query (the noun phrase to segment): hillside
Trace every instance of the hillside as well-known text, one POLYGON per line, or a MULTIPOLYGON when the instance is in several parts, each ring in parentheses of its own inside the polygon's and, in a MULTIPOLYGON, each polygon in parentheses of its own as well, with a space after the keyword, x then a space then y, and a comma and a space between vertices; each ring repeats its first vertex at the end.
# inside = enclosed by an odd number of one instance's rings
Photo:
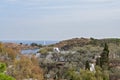
POLYGON ((86 45, 100 46, 103 47, 104 45, 104 43, 118 45, 120 45, 120 39, 116 38, 111 38, 101 39, 87 38, 72 38, 72 39, 60 41, 60 42, 49 46, 53 46, 58 47, 65 50, 68 50, 75 47, 82 47, 86 45))
MULTIPOLYGON (((90 57, 95 55, 99 55, 101 54, 105 43, 109 44, 108 45, 109 51, 109 66, 110 76, 110 80, 118 80, 120 77, 119 78, 120 74, 119 75, 120 71, 120 39, 116 38, 109 38, 103 39, 99 39, 89 38, 91 39, 87 38, 72 38, 74 39, 64 40, 59 42, 59 43, 53 45, 51 46, 58 47, 62 50, 67 51, 75 51, 79 53, 82 53, 83 57, 82 55, 82 61, 84 56, 84 59, 90 58, 90 57), (85 57, 86 56, 88 57, 85 57)), ((75 59, 78 55, 74 58, 75 59)), ((75 57, 75 54, 74 55, 75 57)))

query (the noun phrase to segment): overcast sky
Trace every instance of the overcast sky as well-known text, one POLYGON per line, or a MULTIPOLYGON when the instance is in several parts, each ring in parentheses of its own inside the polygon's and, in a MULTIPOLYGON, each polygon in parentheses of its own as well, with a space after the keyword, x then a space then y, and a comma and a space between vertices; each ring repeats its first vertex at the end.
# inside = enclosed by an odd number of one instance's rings
POLYGON ((120 0, 0 0, 0 40, 63 40, 78 37, 85 37, 104 38, 114 38, 120 38, 120 0))

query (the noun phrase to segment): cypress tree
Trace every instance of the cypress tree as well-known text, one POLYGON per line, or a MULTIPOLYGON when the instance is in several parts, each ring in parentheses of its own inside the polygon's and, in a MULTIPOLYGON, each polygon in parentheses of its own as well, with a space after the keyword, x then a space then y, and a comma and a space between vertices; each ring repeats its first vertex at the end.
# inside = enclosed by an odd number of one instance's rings
POLYGON ((89 61, 87 59, 85 66, 86 71, 87 70, 91 70, 90 69, 89 61))
POLYGON ((108 69, 109 61, 109 53, 108 46, 105 42, 105 44, 102 54, 101 52, 100 63, 100 67, 103 69, 108 69))
POLYGON ((96 65, 100 66, 100 59, 99 56, 96 60, 96 65))

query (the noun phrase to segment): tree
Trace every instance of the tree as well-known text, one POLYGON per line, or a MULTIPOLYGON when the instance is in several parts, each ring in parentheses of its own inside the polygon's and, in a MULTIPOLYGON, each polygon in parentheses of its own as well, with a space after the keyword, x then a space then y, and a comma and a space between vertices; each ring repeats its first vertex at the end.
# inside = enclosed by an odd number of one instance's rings
POLYGON ((90 69, 89 61, 87 59, 85 66, 86 71, 87 70, 91 70, 90 69))
POLYGON ((100 57, 96 58, 96 65, 99 66, 100 66, 100 57))
POLYGON ((109 56, 109 52, 107 43, 106 42, 103 50, 103 52, 106 52, 107 58, 109 56))
POLYGON ((36 43, 32 43, 29 45, 34 46, 38 46, 38 44, 36 43))
POLYGON ((109 53, 108 46, 105 42, 105 45, 102 53, 100 59, 100 65, 102 69, 106 69, 107 70, 108 69, 109 61, 109 53))
POLYGON ((29 44, 34 47, 35 46, 42 47, 42 44, 33 43, 29 44))

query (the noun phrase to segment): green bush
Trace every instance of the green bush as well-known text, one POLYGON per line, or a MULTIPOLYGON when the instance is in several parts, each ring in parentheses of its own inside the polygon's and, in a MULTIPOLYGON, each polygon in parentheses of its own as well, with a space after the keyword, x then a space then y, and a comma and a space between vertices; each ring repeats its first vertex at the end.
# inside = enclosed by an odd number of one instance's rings
POLYGON ((6 65, 4 63, 0 63, 0 73, 3 73, 6 69, 6 65))
POLYGON ((13 77, 6 75, 2 73, 0 73, 0 80, 15 80, 13 77))
POLYGON ((16 80, 14 78, 5 74, 4 75, 4 71, 6 70, 6 65, 4 63, 0 63, 0 80, 16 80))

